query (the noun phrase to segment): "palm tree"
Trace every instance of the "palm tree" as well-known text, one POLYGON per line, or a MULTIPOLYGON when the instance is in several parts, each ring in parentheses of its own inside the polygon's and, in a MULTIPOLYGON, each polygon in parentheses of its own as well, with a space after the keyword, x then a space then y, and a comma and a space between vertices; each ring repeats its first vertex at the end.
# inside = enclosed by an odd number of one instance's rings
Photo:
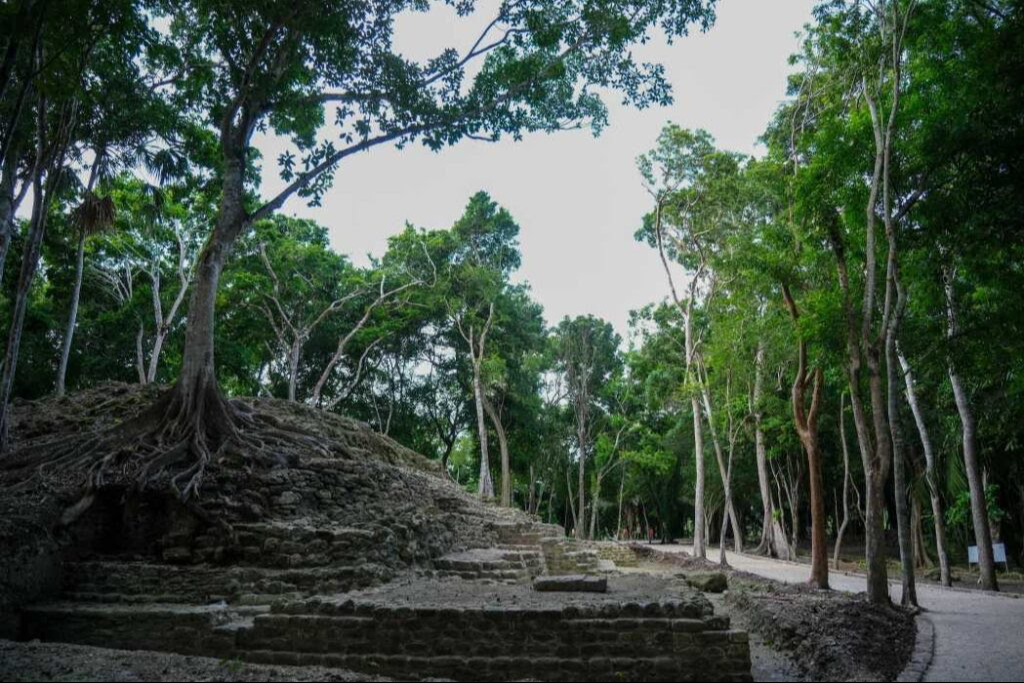
POLYGON ((86 191, 81 203, 71 213, 71 222, 78 233, 75 279, 71 297, 68 321, 62 345, 62 349, 56 382, 56 394, 60 396, 64 395, 66 374, 77 318, 84 267, 84 251, 86 240, 89 236, 104 231, 113 225, 116 213, 114 203, 110 196, 100 197, 92 191, 91 186, 86 191))

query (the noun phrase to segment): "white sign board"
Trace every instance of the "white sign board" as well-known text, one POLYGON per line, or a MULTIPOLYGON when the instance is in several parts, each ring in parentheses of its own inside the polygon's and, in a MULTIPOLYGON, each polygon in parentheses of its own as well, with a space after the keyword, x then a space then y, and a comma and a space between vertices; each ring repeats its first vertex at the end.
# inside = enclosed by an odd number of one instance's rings
MULTIPOLYGON (((1001 563, 1006 563, 1007 561, 1005 544, 1001 543, 993 544, 994 562, 1001 563)), ((968 558, 969 564, 978 564, 978 546, 969 546, 968 551, 968 558)))

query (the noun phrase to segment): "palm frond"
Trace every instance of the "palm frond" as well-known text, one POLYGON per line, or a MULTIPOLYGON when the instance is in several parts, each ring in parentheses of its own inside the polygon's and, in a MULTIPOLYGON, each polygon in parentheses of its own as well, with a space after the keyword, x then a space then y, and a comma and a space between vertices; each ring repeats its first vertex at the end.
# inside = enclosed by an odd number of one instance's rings
POLYGON ((113 200, 110 196, 100 197, 91 192, 87 192, 82 201, 73 211, 71 217, 72 223, 86 234, 94 234, 110 228, 114 223, 116 212, 113 200))

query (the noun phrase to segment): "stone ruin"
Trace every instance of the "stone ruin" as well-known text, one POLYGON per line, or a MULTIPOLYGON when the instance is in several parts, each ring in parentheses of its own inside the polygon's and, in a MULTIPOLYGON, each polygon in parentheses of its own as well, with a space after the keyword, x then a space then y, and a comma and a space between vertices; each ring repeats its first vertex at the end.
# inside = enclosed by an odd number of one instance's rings
POLYGON ((0 560, 0 636, 219 657, 266 663, 331 666, 402 679, 507 680, 751 680, 747 633, 732 630, 701 594, 678 582, 615 573, 615 563, 635 564, 635 556, 625 545, 573 543, 560 527, 544 524, 520 512, 482 503, 443 477, 435 464, 354 421, 291 406, 305 420, 318 422, 347 445, 343 457, 305 459, 295 467, 260 471, 224 465, 214 469, 203 490, 202 514, 166 496, 134 494, 115 486, 103 491, 88 513, 58 539, 28 533, 3 536, 9 546, 0 560), (565 574, 606 575, 607 593, 540 593, 530 587, 535 576, 565 574))

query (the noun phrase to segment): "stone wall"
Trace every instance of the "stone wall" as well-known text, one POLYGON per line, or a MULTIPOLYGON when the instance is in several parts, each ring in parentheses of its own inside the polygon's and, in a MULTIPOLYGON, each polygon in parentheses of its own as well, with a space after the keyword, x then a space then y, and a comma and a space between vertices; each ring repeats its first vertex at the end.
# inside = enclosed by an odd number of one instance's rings
POLYGON ((727 618, 710 616, 704 604, 694 601, 629 602, 586 605, 521 606, 455 605, 446 607, 384 604, 359 600, 294 602, 267 608, 232 609, 222 605, 170 609, 140 607, 127 615, 124 608, 59 605, 31 609, 26 615, 27 637, 137 649, 155 649, 238 658, 263 663, 333 666, 405 679, 444 678, 467 681, 494 681, 530 678, 555 681, 633 681, 750 680, 749 648, 746 633, 730 630, 727 618))
POLYGON ((622 543, 611 541, 595 541, 587 544, 588 547, 596 551, 599 558, 603 560, 612 561, 618 566, 623 567, 635 567, 638 563, 638 556, 629 545, 622 543))

